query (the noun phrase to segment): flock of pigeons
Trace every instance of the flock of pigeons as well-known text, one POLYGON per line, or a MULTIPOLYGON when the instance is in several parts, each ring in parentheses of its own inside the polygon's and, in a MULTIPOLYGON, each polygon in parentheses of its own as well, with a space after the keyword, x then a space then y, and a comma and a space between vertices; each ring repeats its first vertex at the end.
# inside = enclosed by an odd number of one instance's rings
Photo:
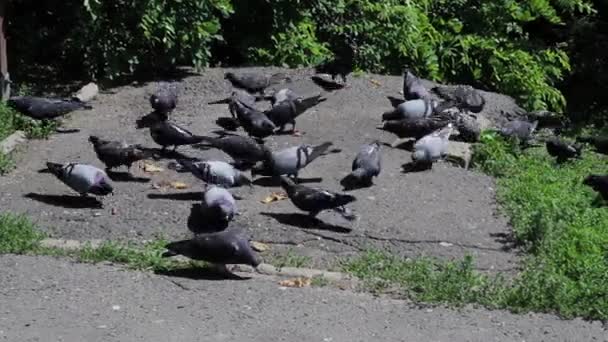
MULTIPOLYGON (((296 119, 310 108, 325 100, 320 94, 305 98, 286 87, 269 95, 264 92, 271 86, 292 80, 281 73, 270 75, 249 72, 237 74, 228 71, 224 77, 234 86, 230 97, 209 104, 227 104, 232 117, 224 120, 222 126, 227 130, 215 137, 196 135, 171 121, 168 116, 178 105, 178 93, 174 85, 163 82, 150 98, 153 113, 137 121, 138 128, 148 127, 152 140, 163 149, 155 149, 90 136, 89 140, 98 158, 106 167, 106 171, 85 163, 47 163, 47 168, 56 178, 81 195, 105 196, 113 193, 114 187, 108 175, 113 168, 124 166, 130 169, 134 162, 172 153, 166 148, 187 145, 221 150, 233 159, 232 163, 216 160, 202 160, 176 157, 170 167, 180 172, 189 172, 206 183, 203 199, 202 215, 215 232, 196 235, 193 239, 172 242, 166 245, 165 257, 181 255, 215 264, 223 272, 228 272, 226 264, 245 264, 258 267, 260 260, 245 237, 235 230, 226 229, 237 213, 236 202, 228 188, 254 185, 244 171, 249 169, 252 177, 259 175, 273 177, 278 181, 294 205, 314 218, 323 210, 334 210, 350 221, 356 217, 345 206, 356 200, 354 196, 306 186, 298 183, 298 172, 328 151, 333 143, 327 141, 317 145, 302 144, 274 151, 264 145, 264 139, 291 126, 291 133, 297 136, 296 119), (256 102, 270 101, 271 108, 262 112, 256 108, 256 102), (242 127, 246 136, 228 132, 242 127)), ((393 99, 394 109, 382 114, 382 123, 378 128, 394 133, 398 138, 391 146, 395 147, 413 138, 411 170, 430 169, 434 163, 446 157, 450 137, 470 142, 477 141, 481 132, 474 115, 481 112, 485 104, 485 98, 472 87, 467 86, 426 88, 418 77, 405 68, 403 84, 404 99, 393 99)), ((26 96, 10 98, 9 104, 24 115, 40 120, 53 119, 77 109, 92 108, 76 99, 54 99, 26 96)), ((381 173, 381 143, 376 140, 362 145, 352 164, 352 172, 340 181, 345 190, 374 185, 372 179, 381 173)), ((539 121, 511 120, 498 130, 503 135, 515 137, 525 144, 531 139, 539 121)), ((555 137, 546 141, 547 152, 561 162, 581 156, 581 147, 555 137)), ((313 75, 313 81, 326 90, 344 89, 349 70, 328 65, 318 69, 331 74, 332 81, 313 75), (334 82, 337 75, 342 76, 343 83, 334 82)), ((590 175, 584 181, 608 200, 608 176, 590 175)), ((578 140, 595 145, 599 152, 608 153, 608 139, 599 137, 585 137, 578 140)))

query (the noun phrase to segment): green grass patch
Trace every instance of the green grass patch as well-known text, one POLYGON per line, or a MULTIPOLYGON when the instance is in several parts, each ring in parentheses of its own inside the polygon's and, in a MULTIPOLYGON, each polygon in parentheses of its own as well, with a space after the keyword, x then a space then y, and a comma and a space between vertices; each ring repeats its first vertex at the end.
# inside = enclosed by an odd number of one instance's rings
POLYGON ((280 269, 286 267, 298 267, 300 268, 309 266, 311 263, 311 258, 307 256, 298 255, 290 248, 286 253, 272 257, 272 263, 276 268, 280 269))
POLYGON ((44 237, 45 235, 36 230, 34 224, 25 217, 21 215, 5 214, 0 214, 0 254, 12 253, 15 254, 23 254, 32 252, 39 248, 40 242, 44 237))
POLYGON ((21 130, 25 132, 27 137, 31 139, 42 139, 47 138, 50 134, 54 132, 58 125, 56 121, 50 120, 46 120, 40 121, 29 118, 20 114, 13 109, 9 107, 4 103, 0 103, 0 140, 5 138, 17 130, 21 130))
POLYGON ((0 175, 3 175, 9 172, 14 166, 14 162, 10 155, 7 155, 1 152, 0 153, 0 175))

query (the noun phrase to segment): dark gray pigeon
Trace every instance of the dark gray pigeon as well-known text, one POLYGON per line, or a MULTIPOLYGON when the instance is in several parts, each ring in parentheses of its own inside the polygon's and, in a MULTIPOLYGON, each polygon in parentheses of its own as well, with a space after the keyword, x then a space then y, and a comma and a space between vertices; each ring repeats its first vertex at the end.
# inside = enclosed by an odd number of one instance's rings
POLYGON ((450 122, 450 118, 443 116, 433 116, 425 118, 413 119, 392 120, 384 121, 382 125, 377 128, 388 131, 395 134, 400 138, 410 138, 419 139, 445 126, 450 122))
POLYGON ((272 75, 267 75, 259 73, 249 72, 238 74, 226 72, 224 78, 231 82, 232 86, 236 88, 244 89, 251 93, 257 93, 255 92, 263 93, 265 89, 273 85, 281 83, 281 82, 290 79, 283 73, 276 73, 272 75))
POLYGON ((250 265, 256 269, 261 262, 251 247, 249 241, 238 232, 231 230, 226 230, 220 232, 205 234, 201 234, 191 239, 172 242, 168 243, 165 247, 168 251, 162 254, 162 257, 170 257, 178 255, 182 255, 192 259, 204 261, 215 264, 220 267, 223 272, 228 273, 225 265, 230 264, 241 264, 250 265))
POLYGON ((506 123, 499 131, 503 136, 514 137, 518 139, 523 143, 527 143, 532 137, 537 127, 538 121, 531 122, 520 120, 514 120, 506 123))
POLYGON ((346 194, 340 194, 321 189, 313 188, 298 184, 297 184, 287 176, 281 176, 281 185, 287 194, 292 203, 299 209, 303 211, 308 212, 310 217, 316 217, 321 211, 328 210, 335 210, 341 213, 346 218, 350 220, 354 219, 354 216, 347 215, 344 206, 357 200, 354 196, 346 194))
POLYGON ((221 137, 203 137, 202 145, 207 145, 220 150, 227 154, 239 165, 251 165, 259 161, 264 160, 266 148, 264 145, 258 143, 250 137, 228 134, 221 137))
POLYGON ((293 132, 296 133, 295 127, 296 123, 295 119, 309 109, 321 102, 327 100, 320 95, 320 94, 306 98, 293 98, 286 96, 280 101, 276 102, 271 109, 265 112, 266 116, 282 131, 284 131, 286 125, 291 123, 293 132))
POLYGON ((225 227, 231 221, 238 212, 235 199, 229 191, 222 187, 212 185, 206 189, 203 200, 202 211, 203 216, 207 219, 207 223, 218 224, 225 227))
POLYGON ((95 136, 89 136, 89 142, 93 143, 94 150, 98 158, 106 165, 106 169, 109 170, 116 167, 126 166, 130 169, 134 162, 152 157, 152 153, 139 145, 130 145, 123 142, 105 140, 95 136))
POLYGON ((252 185, 250 179, 232 165, 222 161, 195 161, 183 159, 177 160, 178 165, 176 170, 181 171, 180 166, 191 173, 196 177, 207 183, 218 185, 224 187, 236 187, 244 185, 252 185))
POLYGON ((381 146, 379 141, 375 139, 372 143, 361 146, 360 150, 356 156, 352 164, 352 172, 341 180, 341 184, 346 188, 350 189, 359 186, 372 186, 372 177, 377 177, 381 171, 381 146))
POLYGON ((580 136, 576 138, 577 143, 578 142, 585 143, 589 143, 590 144, 595 148, 596 152, 603 154, 608 154, 608 137, 604 136, 580 136))
POLYGON ((404 70, 403 83, 403 95, 406 100, 421 99, 427 99, 431 98, 431 94, 423 84, 421 80, 416 76, 407 68, 404 70))
POLYGON ((150 134, 154 142, 161 146, 163 151, 166 150, 167 146, 174 146, 173 150, 175 151, 178 146, 196 144, 203 141, 203 137, 192 134, 191 132, 180 126, 167 120, 162 120, 154 123, 150 128, 150 134))
POLYGON ((289 175, 293 176, 297 179, 299 171, 308 165, 317 158, 325 153, 329 147, 334 144, 330 142, 326 142, 315 146, 308 144, 303 144, 298 146, 294 146, 278 151, 272 152, 268 149, 264 162, 255 164, 251 171, 253 177, 257 174, 267 176, 274 176, 289 175))
POLYGON ((24 115, 37 120, 51 120, 79 109, 92 109, 92 106, 89 105, 76 99, 56 99, 28 96, 15 96, 17 97, 12 97, 7 101, 8 105, 24 115))
POLYGON ((599 193, 604 200, 608 201, 608 175, 603 175, 591 174, 583 180, 583 184, 591 187, 595 191, 599 193))
POLYGON ((109 194, 113 193, 113 187, 110 179, 104 171, 91 165, 76 163, 59 164, 57 163, 47 162, 47 167, 50 172, 61 181, 69 187, 83 196, 90 194, 101 196, 105 196, 109 194))
POLYGON ((261 139, 263 139, 273 134, 276 127, 272 121, 263 113, 255 109, 250 108, 239 101, 234 101, 236 115, 239 122, 248 135, 261 139))
POLYGON ((271 105, 273 106, 277 103, 279 103, 287 100, 291 101, 294 101, 302 98, 292 90, 288 88, 283 88, 279 90, 275 92, 274 92, 270 98, 271 105))
POLYGON ((438 86, 430 89, 445 100, 450 101, 458 108, 461 110, 467 110, 473 113, 478 113, 482 111, 486 103, 485 99, 481 94, 481 93, 471 86, 465 85, 460 85, 456 86, 438 86))
POLYGON ((449 139, 453 131, 453 126, 450 122, 447 126, 430 134, 423 137, 415 143, 411 158, 414 163, 423 163, 429 165, 438 160, 443 158, 447 155, 449 143, 449 139))
POLYGON ((263 96, 258 96, 251 94, 245 90, 234 88, 229 98, 224 99, 211 102, 207 103, 211 105, 214 104, 228 104, 229 111, 234 118, 238 117, 237 116, 236 111, 236 101, 240 101, 242 105, 244 105, 252 110, 256 110, 255 103, 267 98, 263 96))
POLYGON ((157 89, 154 94, 150 95, 150 103, 152 107, 157 113, 161 114, 166 115, 175 109, 178 101, 177 84, 173 83, 164 82, 160 82, 157 89))
POLYGON ((575 144, 571 144, 563 140, 556 137, 550 137, 546 142, 546 148, 549 155, 556 158, 558 163, 563 163, 570 159, 575 158, 581 158, 582 148, 581 146, 575 144))
POLYGON ((413 119, 417 119, 431 116, 435 111, 439 104, 437 101, 430 99, 416 99, 412 100, 406 101, 400 104, 392 110, 386 112, 382 114, 382 120, 385 121, 390 120, 413 119))

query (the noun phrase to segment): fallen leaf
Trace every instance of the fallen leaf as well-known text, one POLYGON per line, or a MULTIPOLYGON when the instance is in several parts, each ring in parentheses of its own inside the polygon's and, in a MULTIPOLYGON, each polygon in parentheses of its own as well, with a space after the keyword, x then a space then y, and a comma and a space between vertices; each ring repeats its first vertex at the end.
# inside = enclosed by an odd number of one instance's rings
POLYGON ((263 252, 271 248, 270 247, 270 246, 266 244, 259 242, 255 241, 251 241, 251 246, 255 251, 259 252, 263 252))
POLYGON ((163 169, 153 164, 149 163, 144 163, 143 168, 144 172, 154 173, 155 172, 162 172, 163 170, 163 169))
POLYGON ((169 185, 175 189, 187 189, 188 187, 188 185, 182 182, 176 181, 172 182, 169 185))
POLYGON ((284 280, 279 282, 279 285, 286 287, 293 287, 300 288, 310 286, 311 282, 311 278, 302 277, 298 277, 298 278, 284 280))
POLYGON ((263 200, 261 202, 265 204, 268 204, 272 202, 283 200, 288 198, 288 196, 284 193, 277 192, 273 192, 263 200))
POLYGON ((370 79, 370 82, 375 85, 377 86, 381 86, 382 84, 378 81, 374 79, 370 79))

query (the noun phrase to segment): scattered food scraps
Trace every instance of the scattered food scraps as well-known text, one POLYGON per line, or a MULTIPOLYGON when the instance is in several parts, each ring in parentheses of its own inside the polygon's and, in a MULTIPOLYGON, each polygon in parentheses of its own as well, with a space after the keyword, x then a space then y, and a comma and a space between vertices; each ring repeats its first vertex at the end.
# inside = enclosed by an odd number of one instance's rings
POLYGON ((370 79, 370 82, 375 85, 377 86, 381 86, 382 84, 378 81, 374 79, 370 79))
POLYGON ((263 252, 271 248, 270 247, 270 246, 266 244, 259 242, 255 241, 251 241, 251 246, 255 251, 259 252, 263 252))
POLYGON ((273 192, 263 200, 261 202, 265 204, 268 204, 272 202, 283 200, 288 198, 286 194, 281 192, 273 192))
POLYGON ((152 173, 157 172, 162 172, 163 170, 163 169, 153 164, 149 163, 144 163, 143 168, 144 172, 152 173))
POLYGON ((291 287, 300 288, 310 286, 311 282, 311 278, 302 277, 298 277, 298 278, 284 280, 279 282, 279 285, 286 287, 291 287))
POLYGON ((182 182, 176 181, 170 183, 171 187, 173 187, 175 189, 187 189, 188 187, 188 185, 182 182))

